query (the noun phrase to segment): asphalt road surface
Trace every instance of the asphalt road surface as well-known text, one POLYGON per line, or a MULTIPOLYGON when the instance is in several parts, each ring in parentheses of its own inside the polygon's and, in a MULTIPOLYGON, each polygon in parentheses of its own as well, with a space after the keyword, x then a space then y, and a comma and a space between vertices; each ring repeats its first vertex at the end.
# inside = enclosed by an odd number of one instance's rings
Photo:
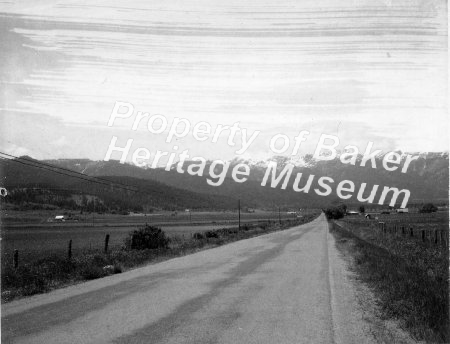
POLYGON ((345 264, 337 253, 324 214, 313 222, 287 230, 233 243, 116 275, 10 303, 2 306, 2 343, 196 343, 337 343, 372 343, 370 326, 359 311, 351 281, 346 276, 345 264))

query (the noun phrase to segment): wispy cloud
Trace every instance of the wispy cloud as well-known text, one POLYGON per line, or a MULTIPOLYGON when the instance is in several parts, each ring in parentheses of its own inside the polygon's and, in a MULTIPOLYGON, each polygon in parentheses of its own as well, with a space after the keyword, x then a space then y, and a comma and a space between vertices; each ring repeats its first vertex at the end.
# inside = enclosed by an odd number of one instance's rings
MULTIPOLYGON (((371 0, 348 4, 329 0, 315 1, 214 1, 176 2, 135 0, 118 6, 104 0, 92 4, 44 1, 2 5, 2 65, 0 69, 5 81, 1 86, 1 108, 21 113, 28 112, 43 114, 40 130, 52 132, 52 140, 57 141, 64 137, 71 142, 78 142, 70 130, 85 136, 95 132, 93 141, 103 140, 103 128, 116 100, 131 102, 141 111, 188 118, 193 122, 202 120, 227 124, 239 121, 252 130, 261 129, 267 137, 276 126, 280 132, 290 132, 308 127, 317 132, 326 132, 340 124, 339 134, 343 141, 361 142, 373 137, 384 149, 420 150, 447 150, 447 33, 446 2, 437 0, 391 1, 375 4, 371 0)), ((9 134, 9 140, 16 145, 39 151, 44 157, 49 143, 33 139, 33 125, 24 125, 23 129, 9 134)), ((88 151, 73 145, 61 145, 50 153, 68 157, 81 154, 98 159, 97 142, 88 151)), ((202 151, 224 156, 230 154, 226 147, 211 151, 209 147, 199 148, 193 140, 192 145, 202 151)), ((17 121, 31 123, 29 118, 21 114, 17 121)), ((155 144, 161 144, 158 138, 152 138, 155 144)), ((87 145, 79 140, 80 147, 87 145)))

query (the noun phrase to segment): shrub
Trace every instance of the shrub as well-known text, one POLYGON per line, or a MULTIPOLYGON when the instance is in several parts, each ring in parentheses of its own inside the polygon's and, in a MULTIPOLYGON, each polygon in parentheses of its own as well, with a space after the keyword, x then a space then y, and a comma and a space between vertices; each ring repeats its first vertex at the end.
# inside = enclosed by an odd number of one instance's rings
POLYGON ((150 249, 167 248, 170 240, 166 235, 160 228, 152 226, 146 224, 145 226, 138 229, 129 234, 129 237, 125 240, 128 247, 139 250, 146 249, 150 249))
POLYGON ((116 264, 118 263, 114 264, 114 268, 113 273, 115 274, 122 273, 123 269, 123 266, 120 264, 116 264))
POLYGON ((334 207, 329 207, 326 209, 325 210, 325 214, 328 220, 329 219, 338 219, 343 218, 346 210, 346 207, 340 206, 334 207))
POLYGON ((205 237, 208 238, 218 238, 219 236, 217 232, 215 231, 209 230, 205 232, 205 237))
POLYGON ((193 234, 193 238, 197 240, 201 240, 204 239, 204 235, 201 233, 197 232, 193 234))
POLYGON ((260 223, 259 226, 262 230, 266 230, 269 226, 269 224, 267 223, 260 223))
POLYGON ((108 265, 108 263, 107 259, 103 256, 99 254, 95 254, 92 258, 92 264, 96 265, 97 266, 103 266, 108 265))
POLYGON ((246 224, 242 226, 241 225, 241 229, 245 231, 249 231, 251 228, 251 226, 247 224, 246 224))
POLYGON ((426 203, 428 204, 424 204, 420 210, 420 213, 429 213, 436 212, 438 209, 435 205, 431 203, 426 203))
POLYGON ((83 267, 81 271, 80 272, 81 277, 86 280, 90 280, 99 278, 107 275, 107 272, 101 267, 94 265, 88 265, 84 267, 83 267))

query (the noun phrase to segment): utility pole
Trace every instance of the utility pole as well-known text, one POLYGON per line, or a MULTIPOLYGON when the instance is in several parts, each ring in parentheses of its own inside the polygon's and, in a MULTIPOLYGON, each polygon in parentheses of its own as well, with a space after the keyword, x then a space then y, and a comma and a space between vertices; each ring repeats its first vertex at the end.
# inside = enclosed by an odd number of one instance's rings
POLYGON ((278 208, 279 222, 281 225, 281 211, 279 206, 278 208))
POLYGON ((95 208, 95 195, 93 198, 93 205, 92 220, 92 224, 93 228, 95 226, 94 224, 95 208))
POLYGON ((239 225, 238 229, 240 230, 241 228, 241 214, 240 203, 240 199, 238 199, 238 221, 239 225))

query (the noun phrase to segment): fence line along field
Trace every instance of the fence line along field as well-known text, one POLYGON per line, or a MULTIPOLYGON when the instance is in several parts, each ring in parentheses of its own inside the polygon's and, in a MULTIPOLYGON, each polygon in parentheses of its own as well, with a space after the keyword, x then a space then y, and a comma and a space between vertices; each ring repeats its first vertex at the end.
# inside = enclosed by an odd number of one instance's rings
POLYGON ((370 218, 356 215, 334 220, 331 225, 332 232, 338 239, 337 243, 343 252, 350 252, 353 259, 352 267, 358 278, 371 288, 380 305, 380 312, 384 317, 398 319, 417 339, 427 343, 448 343, 450 338, 448 318, 449 310, 449 296, 448 292, 449 270, 448 265, 449 257, 448 238, 449 240, 448 212, 440 211, 431 213, 389 214, 371 214, 370 218))
POLYGON ((401 213, 397 214, 380 214, 372 215, 370 219, 362 216, 347 216, 343 221, 347 227, 353 230, 362 229, 368 229, 379 234, 388 235, 405 240, 416 240, 431 244, 439 244, 444 246, 448 246, 449 240, 449 218, 447 212, 423 213, 415 213, 405 214, 401 213))
MULTIPOLYGON (((109 233, 109 247, 116 248, 122 246, 127 235, 139 226, 146 224, 160 227, 170 237, 189 237, 196 232, 203 232, 227 227, 238 226, 238 212, 165 212, 157 214, 134 214, 128 215, 106 214, 66 214, 64 222, 55 221, 55 213, 39 211, 31 212, 9 212, 3 215, 2 238, 1 244, 3 264, 12 264, 14 249, 19 251, 21 263, 26 263, 53 254, 66 254, 68 242, 72 239, 72 250, 74 254, 87 250, 101 250, 104 245, 105 236, 109 233)), ((302 215, 283 212, 258 211, 254 213, 241 213, 241 223, 245 224, 292 219, 302 215)), ((303 215, 309 212, 304 210, 303 215)))

